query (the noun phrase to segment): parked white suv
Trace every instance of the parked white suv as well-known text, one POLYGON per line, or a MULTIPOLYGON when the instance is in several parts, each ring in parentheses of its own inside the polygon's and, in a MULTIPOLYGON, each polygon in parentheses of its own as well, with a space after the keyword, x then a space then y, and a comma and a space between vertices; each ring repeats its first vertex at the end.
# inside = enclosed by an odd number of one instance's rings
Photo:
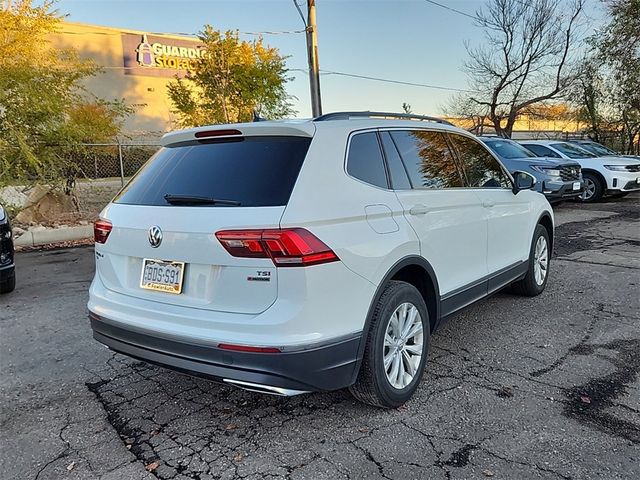
POLYGON ((469 133, 434 119, 419 117, 426 121, 380 118, 391 114, 333 113, 313 120, 266 122, 205 127, 166 134, 163 146, 102 212, 95 226, 96 275, 91 286, 88 307, 95 338, 119 353, 251 390, 284 395, 349 387, 358 400, 384 407, 400 406, 415 392, 422 375, 432 332, 452 313, 510 284, 525 295, 540 294, 546 286, 553 239, 553 213, 544 195, 528 190, 534 182, 528 174, 515 174, 516 182, 485 146, 469 133))
POLYGON ((612 156, 598 156, 576 144, 557 140, 521 140, 520 143, 526 148, 538 156, 545 157, 569 159, 576 161, 581 165, 583 178, 585 186, 581 199, 587 203, 599 201, 606 194, 611 194, 617 196, 623 196, 633 191, 640 190, 640 161, 632 157, 612 156))

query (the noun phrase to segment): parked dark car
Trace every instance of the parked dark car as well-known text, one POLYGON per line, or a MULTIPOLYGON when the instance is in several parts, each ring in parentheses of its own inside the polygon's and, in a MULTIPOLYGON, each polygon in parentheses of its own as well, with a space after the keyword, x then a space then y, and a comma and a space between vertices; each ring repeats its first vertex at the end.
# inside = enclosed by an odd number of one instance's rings
POLYGON ((503 164, 512 174, 517 171, 522 171, 534 177, 536 181, 533 190, 543 193, 550 203, 555 203, 565 200, 578 197, 582 194, 584 186, 580 166, 577 162, 563 159, 539 157, 515 141, 498 137, 479 137, 500 159, 503 164))
POLYGON ((0 204, 0 293, 8 293, 14 290, 15 286, 15 274, 14 249, 11 226, 8 215, 0 204))

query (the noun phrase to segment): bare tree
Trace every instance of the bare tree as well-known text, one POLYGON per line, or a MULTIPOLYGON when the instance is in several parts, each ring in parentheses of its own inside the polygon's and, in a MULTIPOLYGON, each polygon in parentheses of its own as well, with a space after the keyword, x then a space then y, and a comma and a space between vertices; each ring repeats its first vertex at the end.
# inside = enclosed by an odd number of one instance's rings
POLYGON ((518 115, 534 104, 559 98, 574 81, 575 76, 571 70, 571 52, 575 44, 579 21, 585 0, 489 0, 487 7, 476 12, 477 25, 484 29, 486 41, 484 45, 476 47, 467 43, 466 47, 470 57, 463 67, 469 76, 472 92, 470 100, 494 128, 498 135, 510 137, 518 115))

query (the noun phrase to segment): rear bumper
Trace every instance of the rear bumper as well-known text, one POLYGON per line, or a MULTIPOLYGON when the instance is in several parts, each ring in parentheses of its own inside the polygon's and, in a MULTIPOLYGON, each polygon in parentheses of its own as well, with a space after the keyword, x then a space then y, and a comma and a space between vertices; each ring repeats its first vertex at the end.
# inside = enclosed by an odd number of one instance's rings
POLYGON ((249 353, 224 350, 212 346, 187 343, 124 328, 103 317, 89 313, 94 338, 114 351, 151 363, 187 373, 237 385, 248 389, 287 395, 295 393, 336 390, 351 385, 355 379, 360 335, 294 352, 270 353, 249 353), (259 388, 261 386, 276 388, 259 388))

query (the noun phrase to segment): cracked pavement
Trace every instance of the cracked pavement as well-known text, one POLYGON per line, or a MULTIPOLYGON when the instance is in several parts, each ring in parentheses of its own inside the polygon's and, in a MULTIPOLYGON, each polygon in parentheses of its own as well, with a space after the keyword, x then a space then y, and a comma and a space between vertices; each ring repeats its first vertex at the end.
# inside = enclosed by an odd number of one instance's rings
POLYGON ((640 478, 640 195, 593 205, 564 204, 556 208, 556 251, 546 292, 537 298, 523 298, 502 292, 457 314, 434 335, 426 374, 415 397, 401 409, 386 411, 359 404, 345 391, 281 398, 251 393, 152 366, 112 353, 93 340, 86 315, 87 289, 94 271, 91 247, 23 253, 17 255, 18 290, 0 298, 0 465, 3 479, 216 479, 309 478, 468 479, 472 478, 617 479, 640 478))

